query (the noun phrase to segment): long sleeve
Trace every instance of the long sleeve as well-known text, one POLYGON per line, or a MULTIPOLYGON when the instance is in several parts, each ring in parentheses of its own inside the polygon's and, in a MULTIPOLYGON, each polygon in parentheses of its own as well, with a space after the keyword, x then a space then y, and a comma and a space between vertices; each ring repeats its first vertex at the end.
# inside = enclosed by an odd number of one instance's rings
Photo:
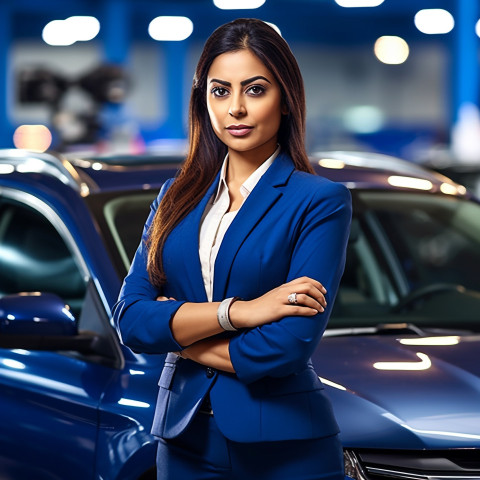
POLYGON ((170 323, 171 319, 177 310, 185 302, 172 300, 159 302, 155 300, 160 293, 149 281, 147 269, 147 250, 146 243, 149 229, 159 204, 163 196, 174 179, 170 179, 164 184, 157 198, 152 204, 150 214, 145 224, 141 240, 128 274, 123 283, 118 300, 113 309, 113 317, 122 342, 135 352, 150 353, 164 353, 183 349, 175 340, 171 332, 170 323))
POLYGON ((327 290, 327 307, 324 312, 310 317, 288 316, 278 321, 245 331, 231 339, 229 348, 231 360, 238 378, 246 384, 266 376, 283 377, 304 369, 310 357, 320 340, 328 321, 344 268, 346 247, 348 239, 351 216, 351 199, 349 191, 341 184, 329 182, 318 188, 305 210, 291 258, 287 281, 303 276, 309 276, 321 282, 327 290))

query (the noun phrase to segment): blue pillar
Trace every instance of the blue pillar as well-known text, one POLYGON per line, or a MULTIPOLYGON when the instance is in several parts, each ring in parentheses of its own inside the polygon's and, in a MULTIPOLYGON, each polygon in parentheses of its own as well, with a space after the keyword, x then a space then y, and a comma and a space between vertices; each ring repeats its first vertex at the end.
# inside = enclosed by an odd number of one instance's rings
POLYGON ((13 128, 10 122, 10 100, 13 96, 11 78, 10 53, 11 37, 11 23, 12 23, 10 6, 5 2, 1 2, 0 5, 0 148, 9 147, 13 147, 13 128))
MULTIPOLYGON (((131 41, 131 14, 130 7, 133 3, 128 0, 105 0, 103 6, 103 15, 101 21, 101 36, 103 43, 103 63, 117 65, 123 68, 128 77, 129 48, 131 41)), ((124 103, 103 104, 100 116, 102 127, 102 132, 99 139, 108 140, 110 148, 122 150, 133 146, 135 133, 131 128, 132 120, 129 115, 124 103)))
POLYGON ((452 114, 452 119, 454 124, 458 119, 458 114, 461 107, 466 104, 472 104, 478 106, 479 94, 479 72, 478 49, 478 38, 475 32, 475 25, 479 17, 478 0, 454 0, 453 4, 455 8, 454 16, 455 20, 453 58, 452 73, 453 77, 452 114))
POLYGON ((125 65, 128 61, 130 40, 131 20, 129 11, 131 3, 126 0, 106 0, 104 4, 104 14, 101 23, 101 35, 103 40, 104 50, 104 58, 105 62, 121 65, 125 65))
POLYGON ((187 41, 169 41, 160 43, 164 48, 166 60, 163 67, 166 72, 166 91, 160 93, 160 97, 166 102, 167 122, 164 129, 169 138, 185 138, 186 134, 183 119, 186 105, 184 101, 186 92, 185 83, 185 66, 187 54, 187 41))

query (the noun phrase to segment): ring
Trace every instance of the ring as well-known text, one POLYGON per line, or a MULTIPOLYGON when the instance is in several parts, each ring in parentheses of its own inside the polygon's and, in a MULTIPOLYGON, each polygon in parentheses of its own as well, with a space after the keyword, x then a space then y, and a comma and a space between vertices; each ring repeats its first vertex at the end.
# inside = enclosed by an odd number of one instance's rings
POLYGON ((297 300, 297 293, 292 293, 288 295, 288 302, 293 305, 296 305, 298 303, 297 300))

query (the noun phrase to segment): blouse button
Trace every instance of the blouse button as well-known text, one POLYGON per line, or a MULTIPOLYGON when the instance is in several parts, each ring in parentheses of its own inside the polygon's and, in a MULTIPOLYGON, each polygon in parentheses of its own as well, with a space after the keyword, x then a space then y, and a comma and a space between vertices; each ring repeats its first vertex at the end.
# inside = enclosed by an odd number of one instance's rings
POLYGON ((215 374, 215 370, 213 368, 209 367, 207 367, 206 370, 206 374, 207 378, 212 378, 215 374))

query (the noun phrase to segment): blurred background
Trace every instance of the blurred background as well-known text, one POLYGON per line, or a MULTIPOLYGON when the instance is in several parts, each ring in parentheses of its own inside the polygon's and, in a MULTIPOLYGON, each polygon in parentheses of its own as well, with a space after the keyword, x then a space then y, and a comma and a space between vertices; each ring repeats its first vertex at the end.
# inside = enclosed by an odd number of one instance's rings
POLYGON ((218 25, 239 17, 256 17, 275 25, 290 45, 303 71, 307 95, 308 148, 311 152, 331 149, 364 150, 396 155, 411 161, 442 168, 460 164, 471 170, 480 162, 479 67, 480 4, 478 0, 61 0, 0 0, 0 146, 67 151, 124 152, 131 153, 184 148, 189 94, 195 65, 205 40, 218 25))

